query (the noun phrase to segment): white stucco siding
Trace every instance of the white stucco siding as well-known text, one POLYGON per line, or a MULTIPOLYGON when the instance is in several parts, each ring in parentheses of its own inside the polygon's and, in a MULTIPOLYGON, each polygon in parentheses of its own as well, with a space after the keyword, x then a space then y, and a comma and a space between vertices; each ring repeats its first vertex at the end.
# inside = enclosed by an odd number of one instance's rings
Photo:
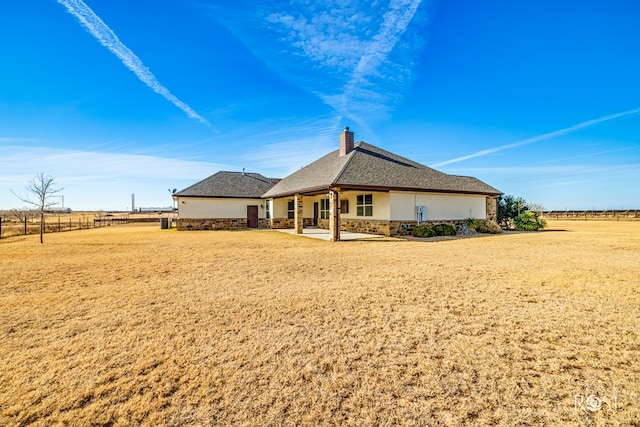
POLYGON ((481 195, 472 195, 431 193, 389 192, 391 204, 391 220, 404 221, 411 221, 416 219, 416 206, 426 206, 427 210, 427 220, 456 220, 468 218, 475 218, 482 219, 486 218, 486 205, 485 196, 481 195))
POLYGON ((288 200, 295 200, 291 196, 290 198, 286 198, 272 199, 272 218, 288 218, 288 200))
POLYGON ((390 202, 389 193, 385 192, 361 191, 345 191, 340 193, 340 201, 348 200, 349 212, 347 213, 341 212, 341 218, 348 219, 359 219, 382 220, 390 220, 390 202), (357 195, 371 194, 373 203, 372 206, 373 216, 357 216, 357 195))
POLYGON ((229 218, 247 218, 247 206, 258 206, 258 214, 259 218, 265 218, 264 200, 256 199, 217 198, 206 198, 180 197, 178 201, 179 211, 179 218, 186 218, 200 219, 205 218, 218 218, 222 219, 229 218))

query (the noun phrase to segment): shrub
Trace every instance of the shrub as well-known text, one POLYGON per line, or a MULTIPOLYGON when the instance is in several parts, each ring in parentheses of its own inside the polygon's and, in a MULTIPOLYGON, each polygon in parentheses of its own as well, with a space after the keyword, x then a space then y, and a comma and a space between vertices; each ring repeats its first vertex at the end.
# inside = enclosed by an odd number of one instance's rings
POLYGON ((436 235, 435 231, 431 228, 427 226, 421 225, 419 225, 414 227, 412 234, 416 237, 432 237, 436 235))
POLYGON ((451 236, 456 235, 456 229, 453 225, 449 224, 438 224, 433 227, 433 230, 437 236, 451 236))
POLYGON ((519 216, 515 218, 515 225, 517 230, 526 231, 538 231, 543 229, 546 225, 546 220, 540 217, 537 212, 530 211, 526 211, 519 216))
POLYGON ((479 220, 475 220, 476 226, 476 231, 481 233, 496 234, 503 232, 501 228, 497 222, 485 219, 481 219, 479 220))
POLYGON ((470 218, 465 219, 465 223, 467 226, 468 227, 477 231, 479 231, 477 229, 479 224, 479 220, 470 217, 470 218))
POLYGON ((497 213, 498 221, 501 227, 507 229, 511 229, 516 217, 524 212, 529 210, 528 204, 526 202, 523 198, 510 195, 499 196, 497 200, 497 213))

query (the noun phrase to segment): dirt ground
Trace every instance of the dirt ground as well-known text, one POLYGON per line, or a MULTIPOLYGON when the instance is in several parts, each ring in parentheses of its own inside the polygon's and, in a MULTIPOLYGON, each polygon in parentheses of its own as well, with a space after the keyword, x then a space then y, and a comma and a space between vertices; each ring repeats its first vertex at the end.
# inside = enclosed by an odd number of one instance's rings
POLYGON ((549 232, 519 233, 440 241, 409 241, 394 239, 332 243, 270 231, 212 232, 180 232, 160 229, 158 225, 125 225, 47 235, 43 246, 35 235, 0 239, 0 425, 355 425, 640 425, 640 222, 549 221, 549 232))

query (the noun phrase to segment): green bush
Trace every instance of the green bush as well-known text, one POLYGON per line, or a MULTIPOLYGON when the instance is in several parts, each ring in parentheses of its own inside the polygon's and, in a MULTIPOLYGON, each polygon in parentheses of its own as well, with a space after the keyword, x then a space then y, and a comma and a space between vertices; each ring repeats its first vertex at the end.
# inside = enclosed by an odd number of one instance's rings
POLYGON ((475 220, 476 227, 475 229, 477 232, 491 234, 497 234, 502 232, 501 227, 494 221, 489 220, 485 219, 475 220))
POLYGON ((435 231, 431 228, 427 226, 422 225, 418 225, 414 227, 412 234, 416 237, 432 237, 436 235, 435 231))
POLYGON ((546 220, 540 217, 537 212, 530 211, 526 211, 519 216, 515 218, 515 225, 517 230, 526 231, 538 231, 544 229, 546 226, 546 220))
POLYGON ((434 226, 433 227, 433 231, 435 232, 436 236, 452 236, 456 235, 456 229, 453 225, 449 224, 438 224, 434 226))
POLYGON ((481 221, 474 218, 467 218, 466 220, 465 218, 465 223, 468 227, 477 231, 479 231, 477 229, 479 225, 479 221, 481 221))

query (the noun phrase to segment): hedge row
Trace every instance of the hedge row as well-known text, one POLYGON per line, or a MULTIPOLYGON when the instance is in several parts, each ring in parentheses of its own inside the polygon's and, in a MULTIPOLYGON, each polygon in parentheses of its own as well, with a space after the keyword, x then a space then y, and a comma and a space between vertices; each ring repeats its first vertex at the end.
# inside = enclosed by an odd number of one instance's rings
POLYGON ((418 237, 448 236, 456 235, 456 229, 453 225, 447 224, 437 224, 431 227, 424 225, 419 225, 413 228, 413 236, 418 237))

